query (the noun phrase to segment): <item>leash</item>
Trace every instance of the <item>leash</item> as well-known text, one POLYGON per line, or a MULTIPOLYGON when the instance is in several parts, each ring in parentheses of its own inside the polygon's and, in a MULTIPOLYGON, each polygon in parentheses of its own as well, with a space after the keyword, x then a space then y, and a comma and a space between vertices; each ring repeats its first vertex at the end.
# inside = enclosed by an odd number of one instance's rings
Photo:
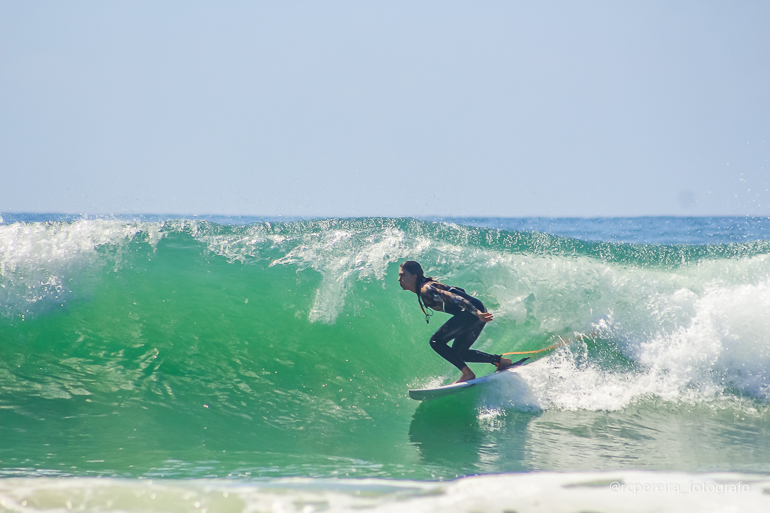
POLYGON ((538 350, 527 351, 511 352, 502 353, 503 356, 507 355, 511 355, 534 354, 544 352, 553 349, 564 346, 575 341, 582 340, 588 338, 594 338, 599 335, 595 332, 588 335, 581 335, 577 337, 573 340, 565 340, 558 336, 560 342, 546 348, 538 350))

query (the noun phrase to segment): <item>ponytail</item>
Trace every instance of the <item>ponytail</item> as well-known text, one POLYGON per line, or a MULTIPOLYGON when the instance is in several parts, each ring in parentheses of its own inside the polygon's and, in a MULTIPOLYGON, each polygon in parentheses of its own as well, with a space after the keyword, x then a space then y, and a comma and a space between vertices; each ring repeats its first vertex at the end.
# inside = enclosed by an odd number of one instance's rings
POLYGON ((415 261, 407 261, 401 264, 401 269, 410 273, 416 275, 416 291, 418 302, 422 311, 426 318, 426 323, 429 324, 430 316, 433 314, 427 314, 425 305, 422 300, 420 291, 424 282, 428 282, 435 281, 433 277, 425 277, 424 272, 420 264, 415 261))

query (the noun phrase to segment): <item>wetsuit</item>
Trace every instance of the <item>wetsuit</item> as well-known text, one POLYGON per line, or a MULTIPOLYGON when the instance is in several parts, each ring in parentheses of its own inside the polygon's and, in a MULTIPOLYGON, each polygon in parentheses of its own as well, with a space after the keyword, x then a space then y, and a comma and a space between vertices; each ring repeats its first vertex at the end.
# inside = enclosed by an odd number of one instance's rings
POLYGON ((466 366, 466 362, 475 362, 496 364, 500 362, 501 355, 494 355, 469 349, 472 344, 476 341, 486 323, 477 318, 476 312, 487 312, 481 301, 469 295, 462 289, 451 287, 435 281, 424 281, 420 288, 420 297, 426 306, 434 310, 448 313, 453 316, 430 338, 430 345, 441 356, 461 370, 466 366), (448 342, 454 338, 453 346, 449 347, 448 342))

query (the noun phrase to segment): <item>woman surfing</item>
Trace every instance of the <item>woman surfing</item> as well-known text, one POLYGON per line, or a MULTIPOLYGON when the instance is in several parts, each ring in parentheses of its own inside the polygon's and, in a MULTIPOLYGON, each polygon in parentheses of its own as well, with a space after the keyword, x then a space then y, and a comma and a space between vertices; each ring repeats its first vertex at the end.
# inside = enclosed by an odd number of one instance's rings
POLYGON ((406 261, 400 265, 398 279, 403 290, 407 290, 417 294, 419 304, 429 322, 429 316, 425 311, 425 307, 453 315, 430 339, 430 345, 436 352, 459 369, 462 375, 457 383, 475 379, 475 375, 465 362, 491 363, 501 370, 512 365, 512 361, 499 355, 494 355, 470 349, 480 334, 485 324, 493 320, 493 315, 487 311, 482 302, 468 294, 461 288, 447 286, 431 277, 425 277, 421 265, 415 261, 406 261), (451 347, 447 344, 453 338, 454 342, 451 347))

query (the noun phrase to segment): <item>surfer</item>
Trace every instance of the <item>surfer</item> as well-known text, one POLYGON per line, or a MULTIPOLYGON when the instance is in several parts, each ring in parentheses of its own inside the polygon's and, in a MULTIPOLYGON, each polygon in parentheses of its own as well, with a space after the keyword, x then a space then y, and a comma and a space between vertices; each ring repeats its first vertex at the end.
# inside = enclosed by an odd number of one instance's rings
POLYGON ((501 370, 512 365, 512 361, 499 355, 494 355, 470 349, 480 334, 485 324, 493 320, 493 315, 487 311, 482 302, 466 293, 462 288, 450 287, 430 277, 425 277, 421 265, 415 261, 406 261, 400 265, 398 279, 402 289, 416 293, 427 323, 430 317, 424 307, 453 315, 430 339, 430 345, 436 352, 459 369, 462 375, 457 383, 475 379, 475 375, 465 362, 491 363, 501 370), (451 347, 447 344, 453 338, 454 342, 451 347))

